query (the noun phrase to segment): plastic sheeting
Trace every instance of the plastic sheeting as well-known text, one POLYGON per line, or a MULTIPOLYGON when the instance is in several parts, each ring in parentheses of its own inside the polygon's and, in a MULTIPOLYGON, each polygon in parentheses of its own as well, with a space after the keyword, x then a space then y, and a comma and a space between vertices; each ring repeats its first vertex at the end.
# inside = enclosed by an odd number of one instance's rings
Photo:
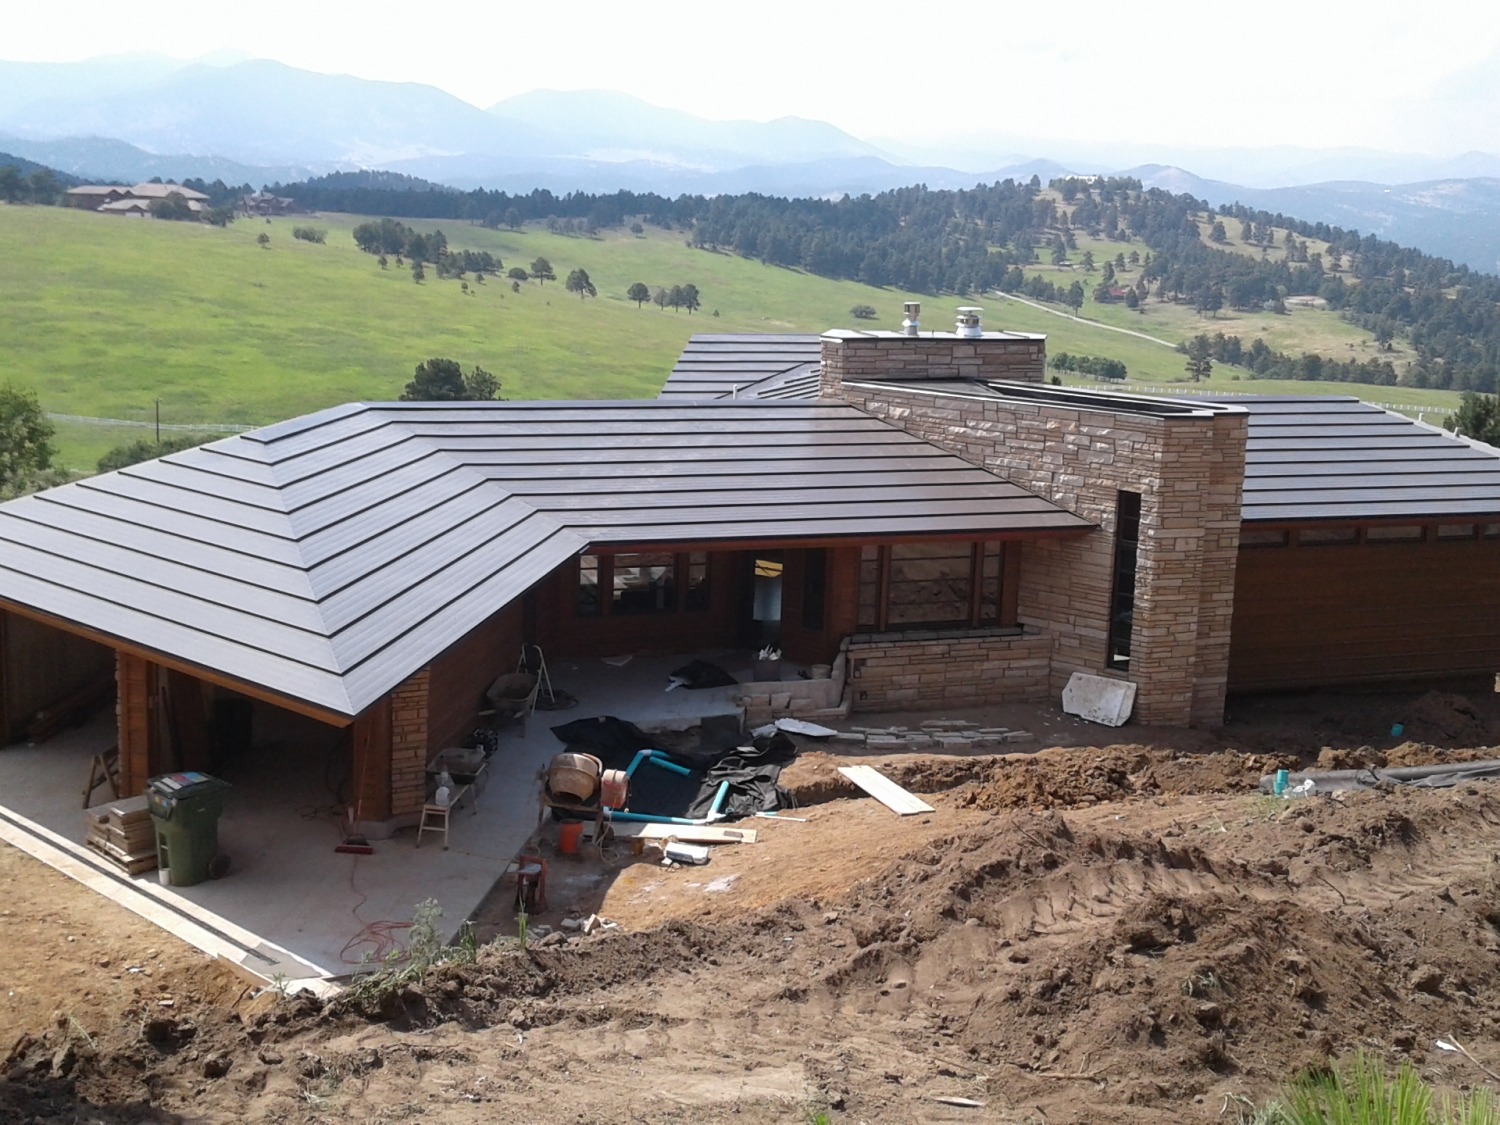
MULTIPOLYGON (((1418 788, 1439 789, 1477 781, 1500 780, 1500 760, 1479 761, 1398 768, 1367 768, 1350 770, 1293 772, 1288 775, 1288 789, 1295 788, 1311 779, 1314 794, 1360 789, 1375 789, 1385 785, 1399 785, 1418 788)), ((1275 794, 1275 775, 1266 775, 1260 779, 1259 788, 1262 793, 1275 794)))

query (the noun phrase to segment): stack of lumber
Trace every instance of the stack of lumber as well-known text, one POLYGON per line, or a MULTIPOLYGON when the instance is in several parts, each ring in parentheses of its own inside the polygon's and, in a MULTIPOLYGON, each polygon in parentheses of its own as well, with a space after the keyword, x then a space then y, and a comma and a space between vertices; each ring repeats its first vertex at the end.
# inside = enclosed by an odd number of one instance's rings
POLYGON ((157 868, 157 856, 154 824, 148 810, 147 798, 143 796, 120 799, 86 811, 88 829, 85 844, 132 876, 157 868))

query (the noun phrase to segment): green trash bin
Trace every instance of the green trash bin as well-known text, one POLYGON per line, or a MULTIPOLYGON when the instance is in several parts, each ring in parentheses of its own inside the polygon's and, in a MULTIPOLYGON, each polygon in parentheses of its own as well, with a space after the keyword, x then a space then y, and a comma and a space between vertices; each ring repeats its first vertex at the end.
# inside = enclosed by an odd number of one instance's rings
POLYGON ((230 784, 203 773, 189 772, 158 776, 147 784, 148 805, 156 831, 158 866, 163 881, 175 886, 188 886, 227 874, 228 858, 218 852, 218 822, 230 784))

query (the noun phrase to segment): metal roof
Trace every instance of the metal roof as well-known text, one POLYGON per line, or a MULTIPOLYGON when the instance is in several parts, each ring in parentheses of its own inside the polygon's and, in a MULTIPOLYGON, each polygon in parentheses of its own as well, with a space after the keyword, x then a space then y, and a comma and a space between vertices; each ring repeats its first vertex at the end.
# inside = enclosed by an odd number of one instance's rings
POLYGON ((342 716, 354 716, 585 547, 779 540, 783 541, 1085 531, 1089 522, 847 404, 826 402, 355 403, 0 504, 0 602, 47 615, 342 716))
POLYGON ((660 393, 662 399, 695 400, 728 398, 736 395, 751 397, 746 391, 754 385, 780 376, 806 372, 809 367, 815 368, 821 362, 821 341, 817 334, 701 334, 692 336, 660 393))
MULTIPOLYGON (((952 397, 1029 399, 1050 405, 1124 413, 1188 416, 1209 408, 1241 407, 1250 414, 1241 520, 1248 522, 1355 521, 1415 518, 1454 519, 1500 517, 1500 452, 1347 396, 1144 396, 1122 391, 959 380, 911 382, 868 380, 856 385, 887 387, 952 397)), ((782 380, 775 397, 816 397, 818 385, 793 378, 782 380)))
POLYGON ((1500 516, 1500 453, 1347 396, 1236 396, 1204 400, 1244 406, 1250 413, 1242 518, 1248 522, 1355 521, 1411 518, 1458 519, 1500 516))

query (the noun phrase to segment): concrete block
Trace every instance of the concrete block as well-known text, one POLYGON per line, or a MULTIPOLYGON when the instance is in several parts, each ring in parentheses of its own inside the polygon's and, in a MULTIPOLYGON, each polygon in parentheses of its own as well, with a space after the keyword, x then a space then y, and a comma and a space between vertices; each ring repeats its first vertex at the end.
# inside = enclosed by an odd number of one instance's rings
POLYGON ((770 696, 770 703, 772 710, 785 710, 789 708, 792 699, 790 691, 781 693, 775 693, 770 696))
POLYGON ((1062 693, 1062 708, 1064 712, 1094 722, 1113 727, 1122 726, 1129 717, 1134 703, 1137 689, 1135 683, 1077 672, 1072 675, 1062 693))

